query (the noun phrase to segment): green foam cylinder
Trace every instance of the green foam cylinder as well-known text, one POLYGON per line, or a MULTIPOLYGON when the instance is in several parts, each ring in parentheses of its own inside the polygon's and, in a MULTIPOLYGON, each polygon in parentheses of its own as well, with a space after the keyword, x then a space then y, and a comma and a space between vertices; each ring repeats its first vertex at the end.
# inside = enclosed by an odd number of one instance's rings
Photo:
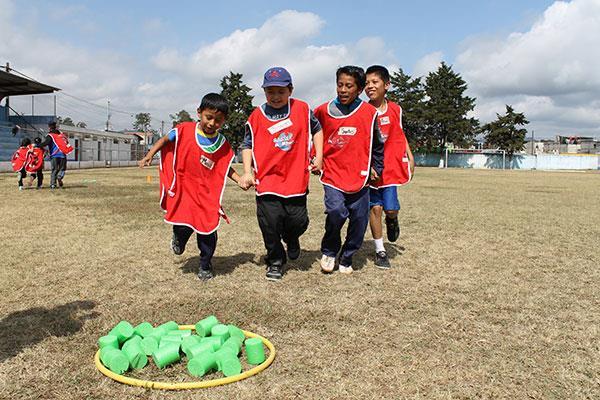
POLYGON ((210 315, 196 323, 195 328, 197 333, 200 337, 204 337, 209 336, 213 327, 219 323, 218 319, 214 315, 210 315))
POLYGON ((171 330, 167 332, 167 335, 174 336, 178 336, 183 338, 192 335, 192 331, 190 330, 171 330))
POLYGON ((171 345, 175 345, 180 346, 182 343, 182 338, 178 336, 174 336, 166 335, 161 338, 161 340, 159 344, 159 348, 164 346, 171 345))
POLYGON ((215 352, 219 350, 222 344, 221 339, 222 338, 209 336, 210 337, 205 337, 201 339, 201 343, 209 343, 212 345, 213 349, 215 352))
POLYGON ((221 349, 228 349, 232 351, 233 351, 236 356, 240 353, 242 346, 242 341, 239 340, 235 337, 231 337, 225 341, 221 347, 221 349))
POLYGON ((231 325, 227 325, 229 331, 230 337, 234 337, 238 339, 242 342, 246 339, 245 335, 241 329, 234 325, 229 324, 231 325))
POLYGON ((115 373, 119 374, 123 373, 129 369, 129 362, 125 354, 121 351, 112 347, 106 347, 100 350, 100 358, 103 364, 110 370, 115 373))
POLYGON ((105 335, 107 336, 103 336, 98 339, 98 347, 101 349, 108 346, 108 347, 112 347, 116 349, 119 349, 119 344, 118 339, 116 336, 112 335, 105 335))
POLYGON ((181 344, 181 349, 189 358, 188 352, 190 347, 200 343, 201 338, 199 336, 195 335, 189 335, 191 336, 184 337, 181 344))
POLYGON ((265 356, 263 344, 261 338, 250 338, 245 341, 245 350, 248 363, 252 365, 259 365, 265 361, 265 356))
POLYGON ((157 328, 161 329, 165 329, 168 333, 168 331, 179 330, 179 325, 174 321, 169 321, 165 323, 158 326, 157 328))
POLYGON ((203 343, 198 343, 190 347, 186 353, 187 357, 191 359, 196 357, 201 356, 205 353, 213 353, 213 347, 211 343, 205 342, 203 343))
POLYGON ((204 354, 201 356, 193 358, 188 362, 187 368, 191 375, 198 377, 204 376, 205 374, 214 369, 216 369, 216 359, 214 354, 209 352, 204 354))
POLYGON ((241 363, 237 357, 238 356, 227 350, 223 349, 218 352, 215 355, 217 365, 217 369, 222 372, 227 377, 241 373, 241 363))
POLYGON ((153 360, 157 367, 161 369, 180 360, 179 345, 173 344, 174 345, 169 345, 158 348, 152 355, 153 360))
POLYGON ((150 336, 142 339, 140 346, 143 352, 148 356, 152 355, 159 347, 159 342, 154 337, 150 336))
POLYGON ((227 326, 222 324, 216 324, 211 330, 211 336, 213 337, 217 337, 221 340, 221 344, 223 344, 229 337, 229 330, 227 326))
POLYGON ((134 332, 135 334, 140 336, 143 338, 147 337, 154 329, 152 325, 148 322, 143 322, 134 327, 134 332))
POLYGON ((144 351, 142 350, 141 345, 142 340, 140 336, 134 336, 123 344, 122 351, 126 356, 128 360, 131 367, 135 369, 141 369, 147 365, 148 360, 146 355, 144 351))
POLYGON ((120 321, 109 333, 109 335, 113 335, 117 337, 120 344, 124 343, 129 338, 134 335, 134 329, 132 325, 127 321, 120 321))

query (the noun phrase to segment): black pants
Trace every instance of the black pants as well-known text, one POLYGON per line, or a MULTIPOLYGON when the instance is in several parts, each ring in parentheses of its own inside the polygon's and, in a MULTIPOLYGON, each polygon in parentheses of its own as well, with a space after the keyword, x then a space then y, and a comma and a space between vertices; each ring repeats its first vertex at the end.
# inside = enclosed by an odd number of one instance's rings
MULTIPOLYGON (((207 235, 200 234, 196 233, 197 245, 200 252, 200 268, 206 270, 211 269, 211 261, 215 251, 217 242, 217 231, 207 235)), ((173 232, 177 239, 181 247, 185 246, 194 231, 190 227, 179 225, 173 225, 173 232)))
POLYGON ((67 166, 67 162, 66 158, 60 158, 56 157, 51 159, 51 182, 50 180, 51 187, 57 187, 57 179, 63 180, 67 166))
POLYGON ((282 240, 287 243, 297 239, 307 230, 309 222, 308 214, 306 205, 307 201, 306 195, 297 197, 285 198, 273 195, 256 196, 257 206, 257 215, 259 226, 261 230, 265 247, 267 251, 267 265, 278 260, 286 261, 285 251, 282 244, 282 240))
POLYGON ((27 174, 26 170, 25 172, 25 167, 24 167, 18 172, 19 174, 18 186, 21 187, 23 186, 23 179, 26 178, 27 174))
POLYGON ((42 187, 44 178, 43 171, 44 170, 40 169, 34 173, 33 172, 30 176, 35 179, 37 179, 37 187, 40 188, 42 187))

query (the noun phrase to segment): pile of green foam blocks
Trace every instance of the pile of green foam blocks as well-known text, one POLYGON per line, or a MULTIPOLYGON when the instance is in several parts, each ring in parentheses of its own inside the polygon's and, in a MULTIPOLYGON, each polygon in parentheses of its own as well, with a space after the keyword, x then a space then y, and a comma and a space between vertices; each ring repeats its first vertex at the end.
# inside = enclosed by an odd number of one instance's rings
POLYGON ((242 373, 241 357, 244 352, 248 365, 259 365, 265 361, 265 351, 261 338, 247 338, 242 330, 234 325, 221 324, 213 314, 195 323, 195 330, 181 330, 176 322, 170 321, 155 327, 145 321, 134 327, 129 321, 121 321, 105 336, 99 337, 100 359, 103 365, 116 374, 122 374, 131 369, 142 369, 149 363, 149 356, 160 370, 179 361, 187 360, 187 370, 193 377, 201 377, 209 373, 219 371, 227 378, 242 373))

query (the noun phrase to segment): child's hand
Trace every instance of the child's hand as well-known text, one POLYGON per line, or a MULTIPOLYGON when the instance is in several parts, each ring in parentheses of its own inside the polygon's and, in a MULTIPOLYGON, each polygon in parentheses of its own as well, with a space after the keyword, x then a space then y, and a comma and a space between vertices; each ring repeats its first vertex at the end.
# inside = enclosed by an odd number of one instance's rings
POLYGON ((309 167, 310 170, 313 174, 318 175, 321 173, 322 169, 322 158, 318 159, 316 158, 318 157, 314 157, 311 161, 309 167))
POLYGON ((151 163, 152 159, 150 159, 146 157, 143 158, 143 159, 138 162, 138 164, 140 168, 144 168, 144 166, 149 166, 151 163))
POLYGON ((371 168, 370 175, 370 180, 371 182, 375 182, 380 178, 376 171, 375 172, 374 168, 371 168))
POLYGON ((250 187, 255 186, 255 182, 254 178, 251 173, 244 173, 240 178, 238 184, 243 190, 248 190, 250 187))

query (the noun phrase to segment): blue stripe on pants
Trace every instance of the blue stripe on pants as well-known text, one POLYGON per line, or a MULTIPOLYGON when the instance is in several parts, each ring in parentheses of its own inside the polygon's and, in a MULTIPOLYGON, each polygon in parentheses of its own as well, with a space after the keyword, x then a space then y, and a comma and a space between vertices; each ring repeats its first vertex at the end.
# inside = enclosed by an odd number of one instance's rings
POLYGON ((352 265, 352 257, 362 245, 369 220, 369 193, 368 188, 364 188, 357 193, 347 194, 331 187, 325 185, 324 190, 325 194, 324 199, 326 213, 325 232, 321 245, 321 252, 328 256, 335 257, 341 251, 339 263, 346 266, 352 265), (341 230, 347 218, 349 221, 345 242, 341 245, 341 230))

